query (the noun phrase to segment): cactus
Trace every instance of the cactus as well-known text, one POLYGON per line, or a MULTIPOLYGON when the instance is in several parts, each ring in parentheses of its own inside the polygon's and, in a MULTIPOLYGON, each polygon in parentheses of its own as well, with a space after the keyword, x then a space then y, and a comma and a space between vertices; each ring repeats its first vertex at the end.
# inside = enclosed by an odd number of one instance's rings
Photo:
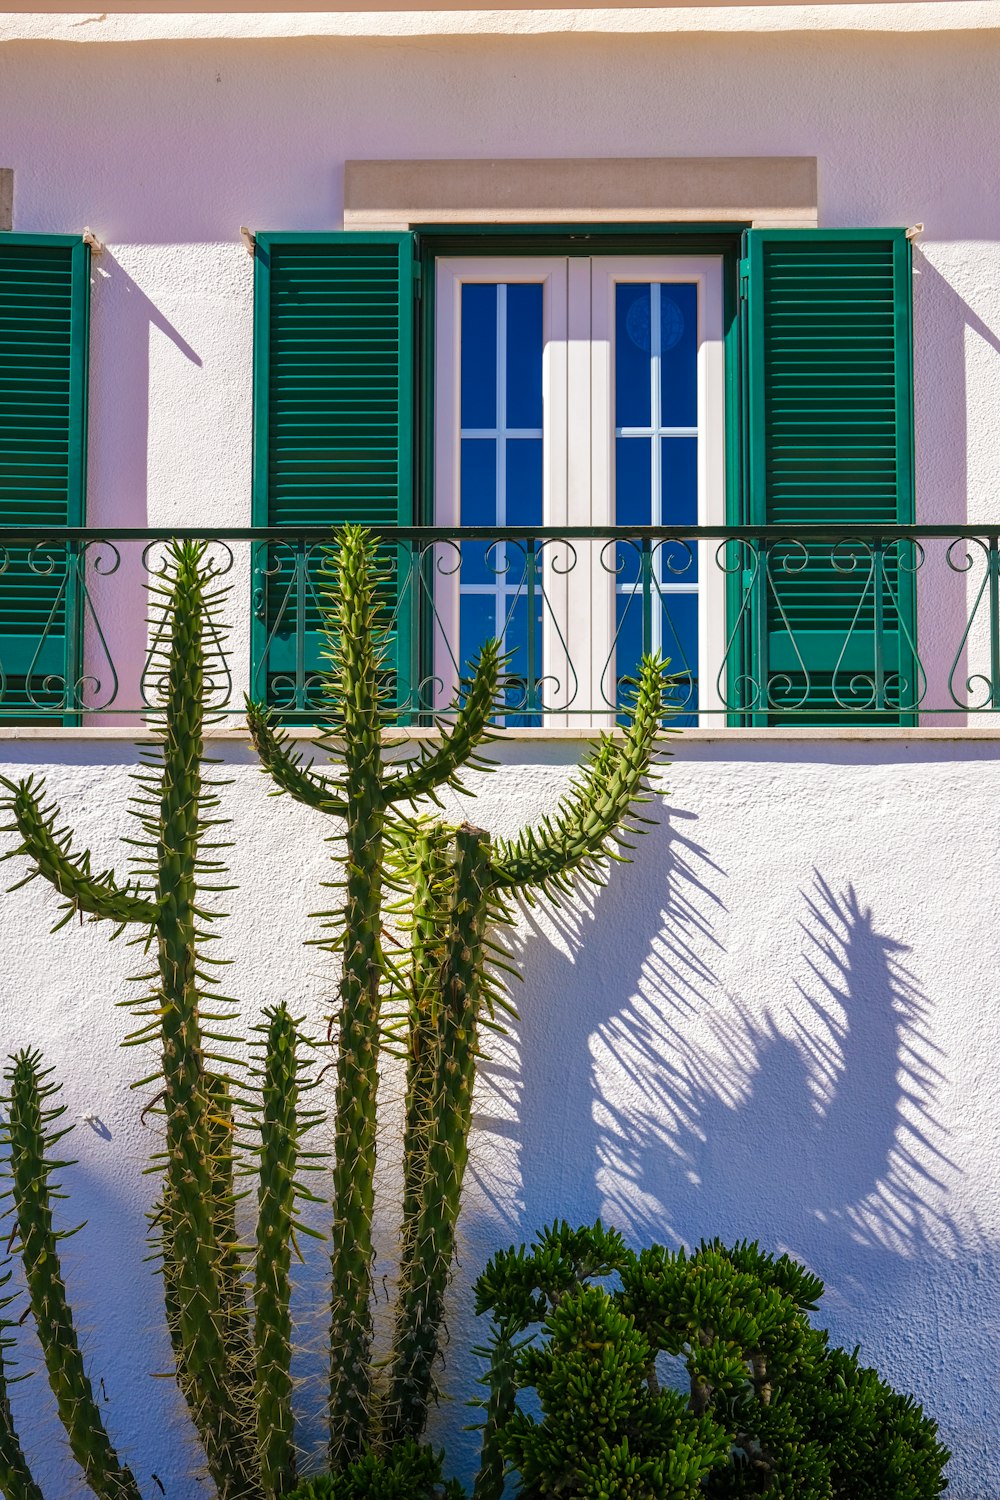
POLYGON ((3 1100, 8 1112, 4 1143, 9 1149, 8 1169, 12 1207, 31 1308, 57 1408, 73 1454, 98 1500, 142 1500, 130 1469, 121 1463, 109 1438, 85 1368, 60 1269, 58 1244, 75 1231, 55 1230, 50 1200, 59 1194, 52 1173, 70 1163, 53 1158, 52 1147, 69 1132, 53 1128, 66 1108, 51 1101, 58 1093, 58 1085, 46 1081, 52 1070, 43 1070, 38 1052, 23 1051, 14 1057, 4 1076, 9 1091, 3 1100))
POLYGON ((403 769, 383 764, 380 740, 387 643, 376 539, 359 527, 345 527, 325 565, 322 601, 330 669, 324 746, 336 764, 327 772, 304 760, 264 707, 248 702, 248 723, 258 755, 276 790, 344 823, 346 895, 341 911, 320 915, 336 929, 327 946, 341 948, 331 1321, 330 1456, 334 1468, 348 1463, 377 1436, 384 1445, 419 1435, 426 1419, 465 1169, 480 1025, 495 1024, 496 1007, 510 1008, 497 977, 506 957, 496 932, 513 921, 513 899, 567 893, 577 873, 597 881, 602 862, 622 855, 611 847, 648 795, 646 780, 664 713, 662 667, 651 658, 644 661, 626 735, 605 735, 555 816, 511 841, 492 842, 481 830, 437 827, 399 808, 436 795, 444 784, 466 791, 459 778, 465 765, 485 766, 479 752, 491 737, 502 659, 498 641, 487 642, 449 730, 403 769), (407 1076, 401 1274, 387 1392, 379 1414, 372 1366, 371 1283, 378 1056, 385 1037, 381 1005, 387 989, 407 997, 407 1076), (402 889, 409 909, 410 969, 386 953, 381 940, 390 891, 402 889))
MULTIPOLYGON (((486 643, 449 728, 406 763, 384 761, 381 741, 387 641, 377 543, 360 528, 345 528, 326 568, 324 602, 330 671, 325 746, 339 764, 321 771, 301 757, 265 708, 247 704, 252 739, 275 787, 337 822, 345 869, 340 909, 321 913, 321 945, 340 954, 332 1198, 329 1421, 331 1466, 345 1475, 374 1443, 398 1453, 420 1436, 430 1399, 465 1171, 480 1031, 513 1011, 501 980, 508 960, 499 933, 512 922, 515 898, 566 893, 576 872, 597 880, 602 861, 620 855, 609 841, 637 817, 663 711, 661 667, 644 661, 630 728, 622 739, 606 735, 554 817, 508 842, 479 829, 430 823, 416 809, 446 786, 465 792, 460 777, 490 739, 503 661, 498 642, 486 643), (382 1387, 372 1356, 372 1228, 379 1055, 398 1039, 382 1011, 387 997, 405 998, 407 1071, 401 1279, 388 1377, 382 1387), (405 958, 386 951, 385 922, 409 929, 405 958)), ((143 761, 135 810, 143 834, 132 878, 94 870, 36 781, 2 782, 20 856, 65 899, 58 927, 80 912, 156 949, 151 992, 133 1004, 142 1018, 127 1043, 160 1043, 157 1106, 165 1118, 162 1191, 153 1219, 178 1382, 202 1441, 219 1500, 276 1500, 296 1483, 292 1393, 291 1256, 304 1232, 296 1203, 310 1196, 295 1174, 318 1167, 319 1153, 301 1151, 301 1140, 320 1112, 300 1107, 308 1079, 299 1028, 284 1005, 267 1011, 248 1079, 228 1055, 232 1004, 216 994, 205 895, 224 890, 214 786, 202 772, 208 646, 222 640, 202 544, 173 546, 166 574, 155 590, 159 612, 153 656, 163 671, 158 753, 143 761), (254 1258, 240 1242, 236 1209, 249 1173, 258 1178, 254 1258)), ((59 1278, 55 1251, 33 1258, 22 1231, 22 1252, 57 1403, 95 1494, 137 1500, 133 1477, 118 1465, 87 1392, 69 1307, 50 1287, 37 1307, 32 1279, 59 1278)), ((5 1404, 4 1322, 0 1303, 0 1459, 13 1499, 38 1500, 5 1404)), ((22 1173, 24 1202, 47 1205, 45 1118, 34 1157, 12 1146, 13 1171, 22 1173)), ((511 1384, 498 1376, 487 1429, 485 1495, 498 1481, 496 1434, 511 1384)), ((39 1066, 31 1053, 14 1061, 16 1070, 39 1066)))
POLYGON ((360 527, 345 527, 323 573, 324 626, 330 669, 324 747, 333 751, 342 769, 340 775, 322 775, 301 760, 263 706, 247 703, 248 725, 262 764, 281 792, 344 822, 345 896, 342 911, 319 914, 333 935, 325 944, 342 955, 337 1032, 338 1040, 331 1261, 330 1460, 335 1469, 359 1457, 370 1438, 374 1406, 371 1312, 377 1093, 383 983, 389 966, 383 948, 386 819, 393 804, 435 795, 442 785, 459 786, 458 773, 485 740, 496 697, 500 653, 493 642, 484 650, 465 704, 440 745, 403 769, 384 766, 381 743, 387 634, 382 622, 384 581, 375 540, 360 527))
MULTIPOLYGON (((504 952, 495 931, 513 921, 511 897, 568 892, 575 872, 599 881, 602 861, 621 857, 608 841, 638 818, 636 806, 648 798, 647 778, 663 715, 663 681, 660 663, 647 658, 632 698, 630 726, 619 744, 613 735, 604 736, 574 786, 541 830, 527 829, 512 841, 499 841, 491 853, 487 836, 466 826, 456 831, 450 908, 444 917, 447 935, 435 1009, 424 1003, 425 1014, 436 1017, 433 1081, 414 1073, 412 1088, 425 1090, 426 1112, 432 1123, 423 1140, 413 1139, 404 1155, 422 1155, 423 1170, 411 1166, 409 1175, 419 1177, 418 1204, 404 1203, 403 1254, 389 1390, 383 1426, 385 1440, 392 1443, 422 1433, 433 1391, 433 1374, 467 1156, 479 1023, 493 1018, 503 996, 488 963, 504 952)), ((417 893, 426 890, 431 874, 417 867, 410 878, 417 893)), ((407 1126, 419 1117, 416 1103, 408 1094, 407 1126)), ((432 847, 425 833, 418 852, 426 859, 432 847)), ((425 943, 423 928, 413 923, 417 947, 425 943)))
POLYGON ((16 1293, 4 1293, 12 1278, 9 1256, 0 1263, 0 1492, 9 1500, 43 1500, 43 1496, 31 1473, 14 1423, 9 1394, 11 1385, 28 1377, 12 1375, 13 1363, 12 1353, 17 1343, 13 1334, 19 1323, 8 1316, 8 1311, 18 1299, 16 1293))
POLYGON ((202 904, 203 894, 223 890, 213 814, 218 800, 202 773, 208 640, 220 651, 219 591, 212 592, 204 544, 180 543, 171 546, 164 575, 152 588, 156 629, 154 667, 162 671, 163 711, 156 714, 158 743, 135 778, 139 788, 134 810, 145 838, 137 844, 136 878, 121 883, 110 870, 94 875, 89 853, 75 852, 71 832, 59 826, 59 808, 45 805, 43 784, 2 782, 20 845, 4 857, 27 855, 31 868, 19 886, 41 875, 66 899, 59 927, 78 912, 113 924, 113 935, 137 925, 139 941, 155 940, 157 968, 140 979, 154 981, 153 993, 136 1003, 143 1020, 130 1042, 159 1041, 165 1130, 163 1195, 157 1221, 167 1306, 180 1383, 200 1437, 221 1500, 260 1495, 254 1474, 252 1414, 241 1394, 245 1387, 244 1354, 252 1343, 234 1235, 231 1137, 223 1085, 209 1067, 229 1066, 225 1054, 206 1050, 230 1039, 202 1025, 229 1019, 230 1008, 216 998, 212 1012, 202 1015, 202 1001, 216 980, 206 969, 216 963, 203 951, 213 913, 202 904))
POLYGON ((321 1117, 315 1110, 304 1116, 299 1107, 301 1090, 316 1086, 303 1076, 306 1064, 297 1056, 301 1039, 298 1027, 285 1006, 265 1011, 265 1024, 256 1029, 263 1038, 263 1055, 258 1066, 261 1098, 256 1106, 259 1140, 252 1148, 257 1155, 258 1189, 257 1251, 254 1274, 255 1336, 254 1380, 257 1438, 262 1487, 266 1500, 285 1494, 295 1486, 296 1472, 293 1427, 291 1359, 290 1262, 297 1234, 316 1234, 297 1219, 297 1200, 320 1201, 296 1181, 296 1168, 321 1170, 316 1164, 322 1153, 301 1153, 300 1138, 321 1117))

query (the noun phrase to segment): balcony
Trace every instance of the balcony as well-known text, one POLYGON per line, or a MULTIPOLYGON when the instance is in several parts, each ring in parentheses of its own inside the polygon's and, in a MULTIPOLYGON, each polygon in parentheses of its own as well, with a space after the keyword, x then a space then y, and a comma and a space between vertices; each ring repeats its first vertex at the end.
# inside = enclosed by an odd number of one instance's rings
MULTIPOLYGON (((1000 710, 1000 533, 978 528, 857 526, 737 528, 401 529, 380 532, 385 564, 387 725, 426 727, 453 706, 469 658, 488 634, 503 633, 508 659, 498 723, 506 728, 595 730, 617 722, 640 654, 654 649, 671 660, 671 710, 680 726, 971 725, 1000 710)), ((148 661, 156 625, 148 626, 146 586, 157 581, 171 536, 205 540, 207 565, 225 589, 226 650, 210 676, 211 705, 222 714, 240 714, 244 691, 269 700, 292 721, 308 724, 322 707, 321 596, 328 531, 246 530, 0 530, 0 724, 131 724, 158 706, 158 685, 148 661)))

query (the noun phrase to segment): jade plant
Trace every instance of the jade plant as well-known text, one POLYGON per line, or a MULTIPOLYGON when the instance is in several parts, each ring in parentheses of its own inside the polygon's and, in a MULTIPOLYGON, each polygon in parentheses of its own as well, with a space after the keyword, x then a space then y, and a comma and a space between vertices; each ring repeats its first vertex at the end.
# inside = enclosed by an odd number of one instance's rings
MULTIPOLYGON (((338 536, 327 575, 326 626, 331 662, 327 724, 337 765, 320 770, 304 761, 264 708, 249 705, 251 735, 276 786, 337 821, 344 894, 320 940, 341 955, 336 1017, 329 1418, 332 1493, 393 1495, 413 1465, 436 1494, 440 1461, 418 1445, 429 1401, 464 1174, 481 1029, 512 1009, 502 982, 506 961, 500 936, 519 896, 568 891, 577 872, 594 879, 638 814, 664 710, 660 664, 644 661, 628 730, 604 737, 555 815, 511 841, 426 819, 423 805, 477 764, 497 706, 504 660, 496 641, 486 644, 449 727, 411 763, 394 763, 383 755, 387 659, 378 548, 366 532, 350 527, 338 536), (372 1233, 378 1065, 383 1049, 401 1047, 408 1058, 401 1280, 388 1371, 380 1380, 372 1342, 372 1233), (394 924, 404 945, 398 952, 385 938, 394 924)), ((151 714, 155 742, 138 770, 132 874, 96 870, 37 779, 0 783, 17 845, 4 857, 28 860, 24 883, 41 877, 64 902, 55 929, 87 916, 156 957, 133 1004, 140 1021, 126 1041, 156 1046, 158 1066, 142 1080, 163 1123, 159 1197, 151 1219, 176 1370, 219 1500, 277 1500, 297 1485, 292 1373, 291 1264, 302 1234, 303 1170, 327 1170, 321 1153, 303 1150, 304 1135, 325 1113, 308 1096, 315 1083, 301 1026, 284 1005, 265 1010, 249 1065, 236 1060, 235 1004, 219 994, 211 943, 216 895, 226 890, 219 786, 205 771, 206 704, 224 649, 220 590, 203 543, 172 544, 153 588, 152 676, 162 700, 151 714), (256 1215, 248 1236, 249 1200, 256 1180, 256 1215)), ((37 1052, 10 1059, 3 1130, 16 1246, 56 1406, 87 1484, 101 1500, 139 1500, 137 1481, 116 1454, 88 1380, 61 1275, 53 1173, 58 1173, 55 1087, 37 1052)), ((40 1500, 11 1416, 8 1392, 15 1326, 9 1297, 0 1297, 0 1480, 7 1500, 40 1500)))
POLYGON ((500 1500, 505 1469, 517 1475, 515 1493, 527 1499, 605 1495, 641 1500, 721 1500, 751 1496, 774 1500, 926 1500, 944 1493, 947 1452, 938 1441, 936 1425, 911 1398, 897 1393, 809 1322, 823 1292, 822 1282, 786 1255, 776 1258, 745 1242, 728 1249, 716 1240, 688 1253, 654 1246, 637 1254, 600 1223, 577 1231, 559 1223, 541 1234, 532 1247, 495 1255, 476 1285, 478 1310, 493 1317, 482 1465, 475 1500, 500 1500), (520 1403, 531 1392, 532 1410, 520 1403))
POLYGON ((327 930, 320 941, 341 955, 338 1008, 333 1020, 338 1046, 331 1270, 330 1459, 334 1470, 355 1459, 371 1444, 392 1444, 422 1433, 430 1401, 467 1154, 480 1027, 497 1022, 497 1008, 511 1009, 501 984, 505 961, 500 933, 514 921, 515 898, 568 893, 577 874, 600 880, 599 867, 622 853, 610 843, 638 825, 665 710, 663 668, 654 658, 643 659, 625 734, 604 734, 555 814, 507 841, 467 824, 456 827, 426 819, 419 805, 447 786, 465 793, 461 772, 479 764, 498 708, 504 662, 498 641, 487 641, 440 740, 406 764, 385 757, 381 734, 392 689, 387 589, 377 538, 360 527, 345 527, 325 563, 320 594, 329 667, 321 747, 330 758, 321 768, 301 754, 290 735, 263 704, 248 703, 248 721, 255 747, 276 789, 337 822, 345 894, 340 908, 320 915, 327 930), (405 1000, 406 1098, 401 1272, 386 1388, 377 1387, 372 1347, 373 1212, 379 1057, 386 1038, 386 1005, 393 998, 405 1000), (409 935, 408 960, 386 950, 386 925, 401 903, 409 935))

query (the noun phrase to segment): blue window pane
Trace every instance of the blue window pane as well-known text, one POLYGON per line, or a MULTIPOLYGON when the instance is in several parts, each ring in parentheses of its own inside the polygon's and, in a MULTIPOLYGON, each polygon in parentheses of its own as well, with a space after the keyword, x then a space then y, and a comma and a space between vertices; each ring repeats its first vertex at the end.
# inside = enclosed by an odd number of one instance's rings
POLYGON ((464 284, 461 294, 461 425, 465 428, 493 428, 496 424, 497 324, 497 290, 494 284, 464 284))
POLYGON ((622 706, 628 702, 630 687, 628 679, 636 679, 642 652, 642 597, 640 592, 627 592, 616 595, 616 636, 614 654, 614 684, 605 684, 605 691, 617 706, 622 706))
POLYGON ((497 635, 496 596, 493 592, 486 594, 461 594, 459 612, 459 648, 456 654, 463 676, 469 676, 469 665, 478 655, 486 641, 497 635))
POLYGON ((662 285, 660 289, 661 358, 661 419, 664 426, 696 426, 698 421, 697 398, 697 286, 690 283, 662 285))
MULTIPOLYGON (((698 600, 696 594, 664 594, 659 607, 660 654, 669 660, 669 675, 677 679, 668 690, 666 701, 678 710, 694 711, 698 706, 698 600)), ((679 722, 691 722, 682 718, 679 722)))
POLYGON ((515 428, 542 428, 543 304, 543 286, 539 283, 529 284, 509 284, 506 288, 507 318, 507 426, 515 428))
MULTIPOLYGON (((496 442, 491 439, 461 439, 460 516, 462 526, 495 526, 497 522, 496 481, 496 442)), ((462 582, 493 582, 495 574, 495 565, 487 543, 465 542, 462 548, 462 582)))
MULTIPOLYGON (((697 438, 661 438, 662 525, 696 527, 698 518, 698 469, 697 438)), ((692 542, 689 547, 679 543, 667 543, 659 550, 657 559, 659 575, 665 582, 694 583, 698 578, 696 545, 692 542)))
POLYGON ((511 712, 511 722, 526 726, 540 724, 540 717, 529 711, 537 706, 538 682, 543 674, 541 648, 542 627, 540 598, 536 598, 533 631, 533 658, 529 660, 528 645, 528 601, 523 591, 508 597, 504 641, 505 651, 511 655, 506 670, 508 680, 503 699, 511 712))
POLYGON ((696 526, 698 517, 698 441, 696 437, 662 438, 662 481, 663 493, 662 524, 674 526, 696 526))
MULTIPOLYGON (((651 440, 646 438, 619 438, 616 443, 615 498, 615 524, 619 526, 647 526, 653 523, 651 496, 651 440)), ((639 576, 639 551, 634 545, 629 544, 616 547, 616 574, 619 581, 635 581, 639 576)))
POLYGON ((619 427, 647 427, 651 424, 650 387, 650 361, 651 339, 650 312, 650 286, 646 284, 629 284, 619 283, 616 287, 615 356, 615 424, 619 427))
POLYGON ((513 527, 541 525, 543 518, 543 451, 541 439, 510 439, 506 444, 507 474, 506 497, 506 524, 513 527))

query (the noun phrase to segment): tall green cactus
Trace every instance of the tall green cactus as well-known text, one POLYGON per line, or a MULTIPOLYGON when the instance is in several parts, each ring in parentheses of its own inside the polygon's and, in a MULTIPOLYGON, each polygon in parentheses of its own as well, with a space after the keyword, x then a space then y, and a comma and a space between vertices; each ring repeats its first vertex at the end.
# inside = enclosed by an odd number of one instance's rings
POLYGON ((267 1500, 273 1500, 294 1488, 296 1473, 292 1395, 292 1330, 290 1266, 297 1235, 317 1233, 298 1219, 297 1205, 300 1200, 320 1201, 297 1181, 296 1169, 320 1171, 324 1153, 302 1153, 301 1138, 321 1117, 320 1111, 301 1111, 300 1093, 316 1086, 306 1075, 307 1063, 298 1055, 302 1039, 298 1024, 283 1005, 265 1011, 265 1023, 257 1029, 262 1041, 256 1068, 260 1096, 255 1106, 257 1139, 252 1148, 257 1157, 258 1205, 254 1275, 255 1332, 254 1383, 257 1440, 262 1488, 267 1500))
POLYGON ((52 1149, 69 1131, 52 1128, 64 1113, 66 1107, 51 1102, 58 1093, 58 1084, 46 1081, 52 1070, 42 1070, 40 1053, 22 1050, 5 1073, 7 1118, 4 1130, 12 1209, 30 1304, 56 1405, 74 1456, 98 1500, 142 1500, 132 1472, 119 1459, 107 1433, 84 1364, 60 1268, 58 1244, 74 1231, 55 1230, 50 1200, 59 1194, 52 1173, 70 1163, 53 1158, 52 1149))
MULTIPOLYGON (((498 642, 487 642, 450 727, 409 762, 385 760, 381 741, 387 647, 377 543, 359 527, 341 531, 325 581, 326 628, 331 668, 325 742, 336 764, 327 772, 305 762, 263 707, 247 705, 254 744, 277 789, 337 821, 345 871, 340 909, 322 913, 322 945, 341 954, 336 1048, 329 1413, 331 1465, 341 1469, 369 1445, 420 1434, 431 1395, 466 1162, 481 1029, 512 1008, 501 981, 507 960, 500 934, 512 922, 515 898, 567 891, 577 871, 598 880, 600 862, 620 855, 610 841, 637 819, 663 711, 660 665, 645 661, 627 733, 605 736, 556 814, 511 841, 493 840, 482 829, 431 824, 416 809, 477 764, 496 709, 502 661, 498 642), (372 1347, 372 1234, 379 1055, 387 1039, 383 1000, 404 999, 407 1064, 401 1279, 387 1379, 377 1382, 372 1347), (390 921, 410 931, 404 958, 386 949, 383 932, 390 921)), ((205 894, 224 890, 214 786, 202 775, 208 649, 219 647, 218 601, 201 544, 179 544, 160 587, 156 657, 163 676, 158 752, 141 770, 135 809, 143 834, 132 880, 94 871, 36 782, 3 783, 20 855, 66 899, 58 927, 80 912, 156 946, 152 993, 136 1003, 143 1021, 127 1041, 160 1043, 159 1106, 165 1119, 162 1192, 155 1219, 177 1377, 201 1437, 219 1500, 276 1500, 295 1483, 290 1259, 303 1225, 295 1204, 309 1195, 296 1178, 321 1155, 301 1150, 302 1138, 320 1112, 300 1107, 308 1080, 298 1025, 284 1006, 267 1011, 248 1079, 228 1058, 232 1004, 214 995, 205 894), (236 1209, 244 1173, 258 1176, 256 1243, 252 1255, 240 1242, 236 1209)), ((22 1228, 22 1253, 57 1404, 96 1495, 138 1500, 132 1476, 121 1468, 85 1400, 83 1369, 53 1247, 35 1255, 22 1228)), ((34 1156, 23 1127, 10 1149, 16 1189, 52 1235, 42 1089, 36 1055, 16 1058, 11 1078, 32 1075, 39 1102, 34 1156)), ((5 1323, 0 1300, 0 1472, 14 1500, 38 1500, 6 1403, 5 1323)))
POLYGON ((316 810, 343 820, 345 895, 341 910, 319 914, 334 934, 325 944, 342 955, 337 1022, 338 1045, 333 1190, 329 1419, 331 1464, 338 1468, 358 1456, 371 1438, 375 1395, 372 1371, 372 1286, 377 1100, 383 985, 389 965, 383 945, 386 820, 393 805, 436 794, 443 785, 458 785, 457 775, 487 737, 497 693, 500 654, 493 643, 483 653, 466 701, 439 747, 425 752, 414 765, 401 768, 384 765, 381 741, 387 653, 382 572, 375 539, 359 527, 345 527, 323 573, 325 632, 330 668, 324 746, 339 765, 330 776, 305 763, 262 706, 248 702, 248 721, 255 747, 277 788, 316 810))
MULTIPOLYGON (((421 1050, 434 1058, 419 1073, 412 1068, 407 1110, 409 1176, 420 1184, 404 1204, 401 1277, 389 1388, 383 1430, 388 1442, 422 1433, 433 1391, 433 1375, 466 1163, 480 1023, 503 999, 489 960, 497 956, 496 930, 513 923, 512 897, 569 890, 575 872, 598 880, 601 863, 622 856, 608 842, 640 821, 636 808, 649 797, 647 779, 664 711, 662 668, 654 659, 646 659, 632 697, 629 727, 621 739, 605 735, 553 817, 492 849, 487 835, 466 826, 456 830, 448 911, 442 912, 443 950, 433 1003, 420 1006, 424 1029, 433 1031, 433 1043, 421 1040, 421 1050), (413 1134, 411 1121, 429 1120, 421 1136, 413 1134)), ((430 861, 433 842, 424 831, 412 841, 413 859, 409 878, 418 899, 433 883, 430 861)), ((413 921, 414 973, 429 963, 425 925, 413 921)))
POLYGON ((491 842, 480 830, 436 828, 405 809, 447 785, 459 787, 462 768, 478 764, 497 705, 501 659, 499 642, 487 642, 451 727, 408 768, 385 765, 379 740, 387 656, 377 542, 360 527, 343 528, 326 568, 323 606, 330 664, 324 741, 334 765, 321 771, 305 760, 263 706, 248 703, 248 724, 263 767, 280 791, 344 824, 346 900, 332 917, 337 935, 328 945, 343 950, 338 1037, 330 1409, 332 1465, 343 1466, 379 1433, 384 1443, 419 1434, 427 1417, 466 1159, 479 1030, 506 1001, 497 978, 505 957, 496 932, 511 923, 514 898, 569 891, 576 873, 596 880, 598 865, 621 854, 613 845, 648 795, 646 780, 664 713, 662 668, 652 658, 644 661, 626 734, 606 734, 554 817, 510 841, 491 842), (401 1280, 387 1390, 377 1422, 372 1358, 371 1283, 378 1061, 384 1026, 382 1003, 387 988, 407 999, 407 1092, 404 1136, 401 1280), (401 888, 409 905, 410 967, 386 953, 382 940, 390 892, 401 888))
POLYGON ((0 1492, 9 1500, 43 1500, 42 1493, 32 1475, 15 1426, 10 1399, 10 1387, 27 1376, 13 1374, 13 1351, 16 1346, 16 1329, 19 1323, 8 1315, 8 1311, 18 1299, 17 1294, 5 1292, 13 1276, 8 1255, 0 1264, 0 1492))
MULTIPOLYGON (((202 1003, 215 983, 205 949, 214 913, 204 905, 204 894, 222 890, 214 787, 202 775, 207 656, 221 650, 220 591, 213 586, 204 543, 172 544, 164 574, 152 588, 156 631, 153 671, 159 675, 164 707, 154 715, 157 742, 136 779, 140 790, 134 811, 145 836, 138 846, 136 879, 120 883, 111 870, 94 875, 89 854, 74 851, 71 831, 59 826, 59 809, 45 804, 43 784, 2 782, 20 845, 6 856, 25 855, 32 865, 21 885, 41 875, 66 901, 59 927, 78 912, 114 924, 113 937, 133 924, 155 941, 157 960, 152 993, 136 1004, 144 1022, 129 1040, 159 1042, 165 1138, 163 1154, 164 1187, 158 1222, 168 1313, 181 1384, 221 1500, 260 1496, 253 1454, 253 1414, 247 1402, 244 1357, 252 1342, 234 1242, 231 1130, 219 1127, 220 1109, 226 1108, 215 1068, 228 1066, 227 1055, 207 1050, 231 1038, 203 1027, 202 1003)), ((231 1007, 212 995, 211 1024, 230 1019, 231 1007)))

